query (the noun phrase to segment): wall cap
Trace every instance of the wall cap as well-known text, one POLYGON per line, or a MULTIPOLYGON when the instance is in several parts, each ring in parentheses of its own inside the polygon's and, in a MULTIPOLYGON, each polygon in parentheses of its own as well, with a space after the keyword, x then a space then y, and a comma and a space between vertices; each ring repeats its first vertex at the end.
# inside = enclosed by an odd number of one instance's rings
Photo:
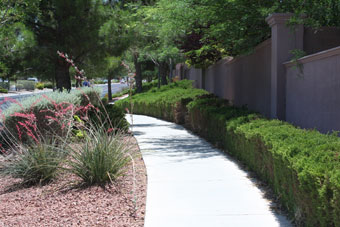
POLYGON ((291 13, 275 13, 271 14, 265 19, 267 23, 268 23, 270 27, 272 27, 277 24, 286 24, 286 22, 295 14, 291 13))
MULTIPOLYGON (((299 64, 304 64, 315 61, 330 57, 338 55, 340 55, 340 46, 337 47, 323 51, 303 57, 297 60, 299 64)), ((296 62, 294 61, 289 61, 284 63, 283 63, 287 68, 292 67, 296 65, 296 62)))

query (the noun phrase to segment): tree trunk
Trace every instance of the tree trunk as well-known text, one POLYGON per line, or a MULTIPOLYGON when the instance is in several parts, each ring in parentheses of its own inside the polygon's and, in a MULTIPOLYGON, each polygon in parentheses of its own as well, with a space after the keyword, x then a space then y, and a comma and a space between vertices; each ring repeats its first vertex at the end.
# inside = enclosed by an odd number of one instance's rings
POLYGON ((200 69, 202 70, 202 77, 201 84, 201 88, 204 89, 206 88, 205 84, 206 80, 206 69, 204 68, 200 69))
POLYGON ((170 69, 169 80, 170 84, 172 82, 173 74, 173 62, 171 58, 170 59, 170 69))
POLYGON ((141 65, 139 61, 138 63, 138 59, 139 55, 138 53, 134 53, 133 56, 135 69, 136 71, 135 82, 136 80, 136 91, 137 93, 141 93, 142 91, 142 78, 141 65))
POLYGON ((159 89, 161 84, 160 75, 160 67, 158 67, 158 89, 159 89))
POLYGON ((10 76, 8 74, 7 79, 8 80, 7 87, 8 91, 10 91, 10 76))
POLYGON ((162 61, 161 63, 160 61, 159 68, 161 80, 161 84, 163 85, 167 85, 168 84, 167 77, 169 69, 169 68, 168 64, 164 61, 162 61))
POLYGON ((111 75, 108 75, 108 99, 110 103, 112 101, 112 97, 111 82, 111 75))
POLYGON ((71 89, 71 81, 69 71, 69 65, 67 62, 60 58, 58 58, 55 67, 56 67, 55 72, 56 87, 59 91, 63 91, 63 89, 66 89, 68 91, 72 90, 71 89))

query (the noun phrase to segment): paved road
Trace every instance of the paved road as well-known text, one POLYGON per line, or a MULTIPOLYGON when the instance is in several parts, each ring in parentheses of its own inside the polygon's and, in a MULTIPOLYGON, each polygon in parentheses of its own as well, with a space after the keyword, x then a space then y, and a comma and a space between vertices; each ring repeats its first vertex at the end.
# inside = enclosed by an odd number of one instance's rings
MULTIPOLYGON (((219 150, 214 148, 204 140, 192 134, 181 126, 154 118, 140 115, 133 115, 133 125, 132 129, 140 147, 146 165, 148 178, 145 227, 227 227, 276 227, 291 226, 290 222, 283 216, 274 211, 270 208, 273 203, 264 198, 264 194, 256 185, 256 181, 248 176, 247 172, 243 171, 235 162, 219 150)), ((127 115, 127 119, 131 122, 131 118, 127 115)))
MULTIPOLYGON (((127 87, 129 87, 125 84, 115 83, 111 85, 111 88, 112 94, 119 92, 123 89, 127 87)), ((102 97, 104 97, 104 95, 108 93, 108 87, 107 87, 108 85, 107 84, 103 85, 97 85, 102 88, 102 97)))

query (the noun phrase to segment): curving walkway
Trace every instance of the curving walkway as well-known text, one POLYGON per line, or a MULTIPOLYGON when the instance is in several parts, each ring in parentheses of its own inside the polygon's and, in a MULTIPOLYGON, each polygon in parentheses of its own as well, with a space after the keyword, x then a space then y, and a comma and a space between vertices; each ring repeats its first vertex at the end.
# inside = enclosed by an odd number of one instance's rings
MULTIPOLYGON (((133 132, 141 149, 147 170, 148 180, 145 227, 224 227, 228 226, 233 227, 247 226, 252 227, 292 226, 287 219, 271 210, 271 202, 265 199, 261 191, 252 180, 247 177, 247 173, 239 168, 237 164, 220 151, 214 148, 207 142, 189 132, 181 126, 154 118, 140 115, 133 115, 133 132)), ((126 117, 131 123, 131 116, 126 117)))

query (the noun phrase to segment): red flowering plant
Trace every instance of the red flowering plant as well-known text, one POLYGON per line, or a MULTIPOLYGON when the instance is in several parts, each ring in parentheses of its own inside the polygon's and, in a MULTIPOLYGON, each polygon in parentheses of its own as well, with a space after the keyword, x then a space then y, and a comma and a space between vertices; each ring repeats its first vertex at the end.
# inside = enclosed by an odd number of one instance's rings
MULTIPOLYGON (((88 163, 93 161, 92 165, 103 165, 108 163, 97 163, 96 155, 105 156, 104 160, 112 159, 103 171, 101 178, 89 183, 102 183, 108 179, 113 180, 122 173, 120 169, 124 167, 127 162, 127 157, 125 153, 127 144, 119 145, 125 133, 118 128, 122 126, 127 127, 127 124, 113 124, 118 120, 122 122, 126 122, 122 111, 111 105, 107 109, 100 100, 99 91, 93 88, 75 89, 70 92, 56 92, 32 97, 20 102, 14 99, 7 98, 0 102, 0 106, 7 102, 12 102, 11 106, 3 112, 0 110, 1 121, 0 136, 0 151, 5 154, 5 161, 0 161, 0 174, 9 175, 16 178, 21 178, 25 184, 32 184, 51 181, 61 169, 70 171, 78 175, 86 181, 88 180, 81 172, 88 174, 88 163), (83 148, 79 149, 72 145, 81 133, 83 148), (61 163, 65 162, 69 154, 74 162, 68 162, 68 168, 60 168, 61 163), (81 155, 88 155, 95 160, 83 160, 81 155), (116 168, 112 170, 112 164, 116 164, 116 168), (108 142, 115 146, 107 147, 108 142), (81 152, 86 149, 85 154, 81 152)), ((100 170, 102 166, 95 166, 100 170)))
MULTIPOLYGON (((72 96, 64 101, 60 99, 56 101, 50 96, 56 96, 56 92, 49 96, 44 94, 37 98, 36 97, 23 103, 27 105, 25 107, 17 101, 12 99, 5 99, 3 102, 9 101, 21 108, 13 111, 7 111, 5 114, 1 114, 3 121, 1 130, 3 135, 4 134, 10 135, 12 139, 12 144, 23 143, 39 143, 43 138, 56 136, 65 137, 74 126, 73 116, 77 115, 86 120, 88 111, 95 108, 88 95, 95 96, 93 91, 90 90, 86 93, 80 90, 77 95, 68 95, 72 96)), ((67 98, 68 94, 58 93, 58 96, 63 96, 67 98)))
POLYGON ((11 102, 12 106, 8 109, 0 113, 2 121, 0 131, 1 140, 0 147, 1 153, 5 154, 5 161, 0 161, 0 174, 9 175, 16 178, 21 178, 25 184, 33 184, 43 182, 47 182, 56 177, 60 170, 60 166, 65 160, 68 155, 69 145, 75 140, 75 134, 77 130, 85 130, 89 131, 94 128, 89 127, 86 123, 90 121, 88 116, 89 112, 98 109, 91 103, 98 103, 99 95, 95 89, 89 88, 75 90, 70 93, 65 92, 45 94, 40 96, 32 97, 21 102, 9 98, 4 100, 0 104, 7 102, 11 102))

